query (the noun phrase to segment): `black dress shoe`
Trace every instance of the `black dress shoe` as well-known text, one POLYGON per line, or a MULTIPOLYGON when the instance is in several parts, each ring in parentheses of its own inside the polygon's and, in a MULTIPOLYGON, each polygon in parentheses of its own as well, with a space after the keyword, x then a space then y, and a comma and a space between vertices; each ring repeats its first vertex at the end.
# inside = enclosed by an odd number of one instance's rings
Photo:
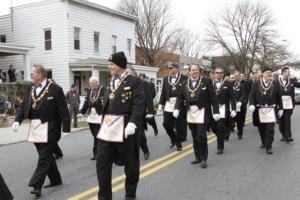
POLYGON ((283 137, 279 140, 283 142, 286 141, 287 141, 286 138, 283 137))
POLYGON ((90 159, 92 160, 96 160, 96 157, 94 156, 90 159))
POLYGON ((155 131, 154 134, 156 136, 158 136, 158 131, 155 131))
POLYGON ((125 197, 125 200, 136 200, 136 198, 130 197, 125 197))
POLYGON ((34 189, 29 193, 36 195, 36 197, 40 197, 41 195, 41 187, 34 187, 34 189))
POLYGON ((177 147, 177 151, 182 151, 182 147, 178 146, 177 147))
POLYGON ((238 139, 241 140, 242 140, 243 136, 242 138, 242 135, 238 135, 238 139))
POLYGON ((51 183, 47 185, 44 186, 44 188, 49 188, 62 185, 62 182, 57 182, 59 183, 51 183))
POLYGON ((217 152, 217 154, 220 154, 218 155, 223 154, 223 150, 222 149, 218 149, 217 152))
POLYGON ((290 143, 288 142, 293 142, 295 140, 292 138, 288 138, 287 137, 286 142, 290 143))
POLYGON ((266 148, 266 153, 269 154, 273 154, 273 152, 271 148, 267 149, 266 148))
POLYGON ((263 148, 261 149, 265 148, 265 145, 264 144, 261 144, 260 148, 263 148))
POLYGON ((170 143, 169 148, 172 148, 176 145, 174 143, 170 143))
POLYGON ((202 169, 203 168, 207 168, 207 164, 206 161, 203 160, 200 165, 202 169))
POLYGON ((150 158, 150 152, 146 153, 144 153, 144 159, 147 160, 150 158))
POLYGON ((193 165, 201 163, 201 160, 197 159, 196 159, 190 163, 193 165))

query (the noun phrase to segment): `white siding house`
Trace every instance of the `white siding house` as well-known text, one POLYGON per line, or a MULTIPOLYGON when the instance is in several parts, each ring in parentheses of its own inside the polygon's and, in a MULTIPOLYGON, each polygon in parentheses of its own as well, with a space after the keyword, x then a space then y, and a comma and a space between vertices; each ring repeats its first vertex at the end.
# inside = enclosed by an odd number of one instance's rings
MULTIPOLYGON (((6 42, 33 47, 29 54, 31 64, 43 64, 49 71, 49 75, 66 91, 72 83, 76 82, 80 87, 82 95, 86 91, 88 79, 92 74, 100 77, 100 81, 104 82, 109 75, 107 68, 107 60, 110 54, 114 51, 124 51, 130 63, 135 63, 135 27, 136 17, 89 2, 82 0, 47 0, 39 2, 13 7, 12 14, 0 17, 0 35, 6 35, 6 42)), ((21 56, 0 56, 0 69, 7 69, 10 64, 14 64, 19 68, 23 69, 22 65, 23 61, 21 56)), ((151 77, 156 78, 156 72, 151 73, 151 77)), ((147 67, 144 67, 145 71, 149 71, 147 67)))

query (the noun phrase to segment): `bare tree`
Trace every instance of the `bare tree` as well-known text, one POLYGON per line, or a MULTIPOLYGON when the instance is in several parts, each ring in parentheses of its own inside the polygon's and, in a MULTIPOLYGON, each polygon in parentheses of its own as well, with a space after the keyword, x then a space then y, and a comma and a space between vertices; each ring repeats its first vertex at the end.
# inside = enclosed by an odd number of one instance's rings
POLYGON ((176 34, 175 35, 173 38, 173 44, 172 42, 173 47, 180 55, 198 58, 203 51, 204 51, 204 41, 200 39, 199 35, 195 33, 188 29, 184 28, 176 34))
POLYGON ((283 55, 287 55, 286 48, 280 48, 280 53, 275 51, 275 47, 281 46, 276 41, 273 16, 267 6, 259 2, 255 3, 249 1, 236 3, 235 8, 226 8, 219 13, 216 18, 210 18, 208 21, 207 33, 208 32, 207 44, 210 46, 217 46, 223 48, 229 55, 234 63, 235 67, 245 72, 246 71, 250 74, 255 63, 259 63, 265 65, 276 66, 279 59, 277 59, 279 54, 283 55))
POLYGON ((136 24, 136 35, 137 45, 140 49, 142 56, 145 60, 148 65, 152 66, 159 65, 165 61, 161 59, 166 51, 171 52, 176 50, 172 43, 172 38, 177 32, 181 30, 181 26, 173 24, 174 18, 171 13, 171 0, 121 0, 118 8, 119 10, 132 15, 139 17, 139 21, 136 24))

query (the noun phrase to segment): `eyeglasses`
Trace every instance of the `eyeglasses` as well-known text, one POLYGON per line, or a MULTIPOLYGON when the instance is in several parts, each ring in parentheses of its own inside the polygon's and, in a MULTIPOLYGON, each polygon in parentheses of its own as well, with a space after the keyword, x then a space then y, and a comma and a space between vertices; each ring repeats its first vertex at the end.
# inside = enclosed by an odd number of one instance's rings
POLYGON ((217 74, 223 74, 223 72, 214 72, 217 74))

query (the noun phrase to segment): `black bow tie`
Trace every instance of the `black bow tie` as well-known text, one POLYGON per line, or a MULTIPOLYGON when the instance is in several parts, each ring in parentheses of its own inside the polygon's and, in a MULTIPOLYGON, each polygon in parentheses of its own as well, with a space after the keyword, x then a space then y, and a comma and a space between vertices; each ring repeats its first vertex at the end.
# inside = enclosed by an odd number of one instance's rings
POLYGON ((36 89, 42 87, 42 84, 34 84, 34 86, 36 89))

